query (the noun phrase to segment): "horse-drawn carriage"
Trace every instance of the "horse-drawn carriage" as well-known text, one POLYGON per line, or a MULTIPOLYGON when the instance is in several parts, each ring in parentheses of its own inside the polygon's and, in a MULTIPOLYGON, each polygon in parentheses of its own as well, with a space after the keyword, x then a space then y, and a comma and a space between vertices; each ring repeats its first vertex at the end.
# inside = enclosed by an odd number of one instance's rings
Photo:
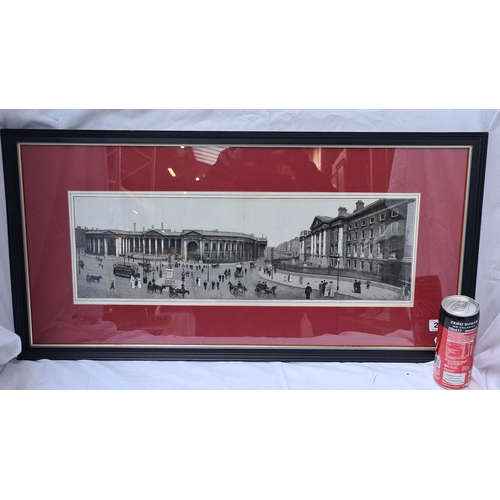
POLYGON ((103 279, 102 276, 87 274, 86 279, 87 282, 94 283, 100 283, 100 280, 103 279))
POLYGON ((167 288, 168 285, 162 284, 164 285, 159 285, 151 281, 149 281, 147 286, 147 290, 149 294, 157 293, 162 294, 164 289, 167 288))
POLYGON ((258 295, 262 295, 268 297, 272 295, 272 296, 276 296, 276 294, 277 286, 275 285, 271 287, 268 286, 267 283, 263 282, 264 283, 258 283, 255 289, 255 291, 258 295))
POLYGON ((186 289, 182 287, 183 288, 178 288, 171 286, 169 286, 169 297, 175 298, 179 296, 183 297, 184 299, 185 294, 190 294, 190 292, 186 289))
POLYGON ((237 285, 234 285, 230 280, 228 283, 229 290, 231 294, 236 296, 239 295, 244 295, 247 290, 247 288, 240 282, 239 281, 237 285))
POLYGON ((183 298, 187 294, 189 295, 190 292, 184 288, 177 288, 168 284, 159 285, 150 281, 147 286, 147 290, 149 294, 157 293, 162 294, 164 290, 168 288, 169 297, 176 298, 180 296, 183 298))

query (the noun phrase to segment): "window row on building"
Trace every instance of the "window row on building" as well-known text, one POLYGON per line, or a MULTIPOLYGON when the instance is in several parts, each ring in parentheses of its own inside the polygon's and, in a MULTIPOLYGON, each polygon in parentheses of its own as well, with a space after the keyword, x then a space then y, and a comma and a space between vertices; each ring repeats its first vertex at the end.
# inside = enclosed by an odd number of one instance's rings
POLYGON ((308 268, 336 268, 379 275, 392 273, 399 276, 402 281, 410 278, 415 234, 415 220, 416 200, 412 198, 404 199, 387 199, 378 200, 366 205, 360 199, 356 204, 356 209, 350 214, 345 207, 339 207, 337 217, 316 216, 307 230, 303 230, 298 238, 298 254, 294 264, 308 268))

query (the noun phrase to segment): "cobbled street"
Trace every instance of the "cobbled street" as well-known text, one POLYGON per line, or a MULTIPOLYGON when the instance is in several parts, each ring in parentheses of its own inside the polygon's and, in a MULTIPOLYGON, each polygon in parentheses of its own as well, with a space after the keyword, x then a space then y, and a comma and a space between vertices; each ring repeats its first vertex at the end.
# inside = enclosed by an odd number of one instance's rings
MULTIPOLYGON (((334 297, 320 297, 319 284, 326 277, 317 275, 298 275, 275 271, 271 276, 264 271, 264 260, 256 262, 256 267, 251 267, 249 262, 243 263, 243 276, 235 279, 236 264, 220 264, 218 268, 211 265, 195 263, 181 263, 173 268, 173 275, 177 289, 181 289, 183 282, 186 292, 184 300, 261 301, 286 300, 290 301, 305 300, 305 287, 309 283, 313 290, 311 297, 312 301, 335 301, 334 297), (265 283, 269 292, 274 286, 274 293, 268 293, 263 289, 257 293, 256 286, 265 283), (232 294, 230 284, 237 287, 232 294)), ((160 292, 151 293, 143 279, 142 267, 139 266, 141 277, 133 287, 130 279, 113 275, 113 264, 123 263, 125 259, 115 257, 97 258, 92 255, 84 255, 80 257, 84 264, 77 276, 78 290, 78 297, 84 299, 121 299, 135 301, 174 301, 183 300, 182 296, 170 297, 168 285, 160 292), (87 276, 95 278, 89 282, 87 276)), ((360 294, 354 293, 351 280, 340 277, 338 281, 339 292, 344 299, 361 300, 385 300, 402 301, 401 292, 396 289, 390 289, 373 282, 369 288, 363 287, 360 294)), ((147 276, 148 283, 154 279, 155 284, 160 286, 165 284, 167 267, 167 261, 150 259, 152 270, 147 276)), ((143 261, 139 255, 127 262, 138 264, 143 261)), ((327 277, 336 288, 337 277, 327 277)))

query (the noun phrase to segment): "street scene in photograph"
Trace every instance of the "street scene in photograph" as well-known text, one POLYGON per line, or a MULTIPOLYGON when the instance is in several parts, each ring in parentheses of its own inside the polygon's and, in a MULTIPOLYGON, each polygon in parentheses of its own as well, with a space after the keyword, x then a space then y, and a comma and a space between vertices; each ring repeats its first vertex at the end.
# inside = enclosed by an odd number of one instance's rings
POLYGON ((135 195, 74 193, 71 199, 71 212, 74 235, 74 264, 75 302, 120 303, 164 302, 225 304, 229 302, 284 303, 325 304, 377 302, 407 304, 411 303, 418 214, 418 196, 383 197, 324 195, 234 195, 156 193, 135 195))

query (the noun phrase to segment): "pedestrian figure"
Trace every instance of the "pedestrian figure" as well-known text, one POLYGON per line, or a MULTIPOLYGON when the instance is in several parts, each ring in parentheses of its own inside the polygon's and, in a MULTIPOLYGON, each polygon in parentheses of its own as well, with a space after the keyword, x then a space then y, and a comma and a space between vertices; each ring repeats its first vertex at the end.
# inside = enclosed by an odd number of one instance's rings
POLYGON ((366 284, 366 288, 368 289, 370 288, 370 284, 371 284, 370 280, 367 280, 366 284))
POLYGON ((219 284, 219 280, 216 284, 217 288, 217 290, 219 290, 220 282, 219 284))
POLYGON ((211 284, 212 290, 216 289, 215 288, 215 281, 212 281, 211 284))
POLYGON ((205 291, 207 289, 207 285, 208 285, 207 281, 205 280, 203 284, 204 286, 205 291))
POLYGON ((114 280, 111 280, 110 290, 113 289, 115 289, 114 282, 114 280))
POLYGON ((307 283, 305 290, 306 299, 308 299, 309 301, 312 291, 312 289, 309 283, 307 283))

